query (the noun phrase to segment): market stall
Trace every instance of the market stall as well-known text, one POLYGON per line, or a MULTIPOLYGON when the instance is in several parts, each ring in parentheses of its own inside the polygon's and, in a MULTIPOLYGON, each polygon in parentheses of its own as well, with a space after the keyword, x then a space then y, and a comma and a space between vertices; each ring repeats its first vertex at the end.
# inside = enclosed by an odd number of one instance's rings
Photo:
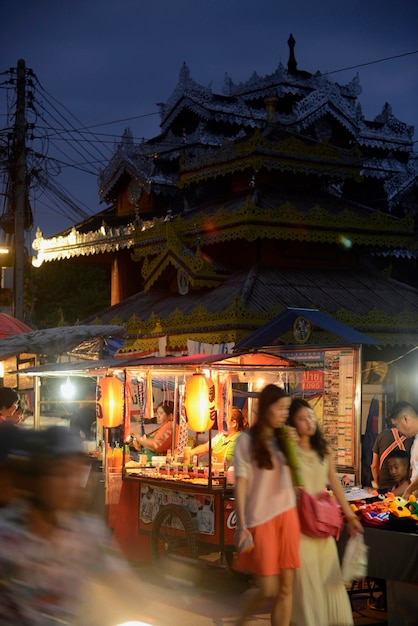
POLYGON ((125 553, 133 560, 156 560, 168 552, 192 558, 213 551, 220 551, 228 560, 233 550, 235 523, 233 495, 233 480, 224 463, 213 462, 210 448, 206 458, 187 458, 188 449, 206 440, 210 446, 214 433, 224 431, 229 408, 235 404, 244 410, 250 425, 255 418, 255 400, 260 389, 267 383, 277 384, 285 388, 291 396, 302 396, 310 401, 329 441, 336 453, 337 466, 341 476, 355 484, 359 462, 360 432, 360 399, 359 348, 346 347, 308 348, 281 351, 279 347, 271 347, 271 351, 255 350, 243 353, 175 357, 119 358, 81 364, 32 368, 30 375, 38 376, 59 375, 72 379, 77 376, 89 376, 97 379, 98 397, 97 444, 103 459, 106 520, 125 553), (132 438, 149 430, 156 406, 163 400, 172 402, 174 407, 172 438, 166 453, 144 461, 128 447, 132 438))
MULTIPOLYGON (((124 441, 128 441, 145 427, 145 423, 153 414, 153 410, 160 400, 173 402, 175 408, 170 448, 164 454, 152 457, 151 461, 139 453, 134 461, 126 445, 123 450, 123 468, 120 473, 108 472, 109 490, 109 524, 113 527, 115 538, 132 560, 157 560, 169 554, 193 559, 219 551, 229 562, 234 548, 235 518, 233 491, 233 479, 226 460, 215 459, 212 455, 211 443, 214 433, 225 429, 228 411, 233 404, 240 404, 247 414, 250 424, 253 417, 253 401, 258 389, 270 381, 287 387, 289 383, 289 371, 296 366, 288 359, 265 353, 254 353, 244 355, 226 355, 143 359, 127 364, 123 372, 125 384, 125 414, 123 424, 124 441), (208 442, 208 454, 201 458, 190 456, 190 450, 203 440, 208 442)), ((103 398, 103 412, 105 415, 107 399, 103 398)))
MULTIPOLYGON (((418 504, 414 495, 407 500, 390 492, 384 495, 378 495, 376 491, 356 489, 351 489, 346 491, 346 496, 356 514, 364 526, 364 537, 368 550, 368 566, 367 573, 370 578, 380 581, 385 579, 388 626, 402 626, 418 624, 418 596, 417 592, 418 578, 418 504)), ((340 557, 344 554, 347 537, 345 532, 339 541, 340 557)))

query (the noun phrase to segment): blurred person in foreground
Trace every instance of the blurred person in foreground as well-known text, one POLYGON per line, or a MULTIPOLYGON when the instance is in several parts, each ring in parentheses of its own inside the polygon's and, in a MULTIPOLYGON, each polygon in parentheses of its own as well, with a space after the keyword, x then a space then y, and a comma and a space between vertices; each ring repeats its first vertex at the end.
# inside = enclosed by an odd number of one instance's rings
POLYGON ((30 432, 17 426, 13 423, 8 421, 3 423, 0 427, 1 431, 0 438, 0 516, 2 508, 6 507, 24 494, 24 487, 23 482, 20 478, 21 473, 20 469, 19 454, 24 446, 25 439, 30 433, 30 432))
POLYGON ((22 451, 14 450, 12 455, 21 466, 15 468, 27 486, 24 497, 13 498, 0 512, 0 625, 18 624, 24 626, 51 626, 57 624, 87 626, 99 625, 111 626, 127 619, 138 619, 138 594, 141 598, 140 585, 127 563, 117 549, 110 548, 111 539, 108 530, 102 521, 80 510, 84 499, 83 488, 86 478, 86 465, 81 449, 81 440, 71 429, 56 425, 43 431, 27 431, 22 451))
POLYGON ((235 626, 242 626, 262 605, 268 598, 272 599, 271 626, 289 626, 292 607, 292 595, 295 569, 300 566, 299 554, 300 528, 296 505, 296 498, 289 466, 281 440, 281 432, 289 414, 290 398, 279 386, 271 384, 263 388, 259 395, 257 417, 255 424, 240 434, 236 443, 233 461, 235 469, 235 504, 237 519, 237 530, 236 539, 237 553, 233 567, 239 571, 248 571, 254 574, 257 588, 252 592, 235 626))

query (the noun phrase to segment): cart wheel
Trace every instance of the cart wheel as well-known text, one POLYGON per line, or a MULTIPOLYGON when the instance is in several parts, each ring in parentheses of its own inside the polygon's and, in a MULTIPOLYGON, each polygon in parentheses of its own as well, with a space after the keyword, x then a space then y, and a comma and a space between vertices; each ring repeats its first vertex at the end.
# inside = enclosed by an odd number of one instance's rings
POLYGON ((153 526, 151 536, 151 551, 153 562, 158 563, 162 558, 171 556, 182 557, 193 559, 197 559, 198 554, 196 538, 190 514, 183 507, 176 505, 167 505, 160 509, 153 522, 153 526))

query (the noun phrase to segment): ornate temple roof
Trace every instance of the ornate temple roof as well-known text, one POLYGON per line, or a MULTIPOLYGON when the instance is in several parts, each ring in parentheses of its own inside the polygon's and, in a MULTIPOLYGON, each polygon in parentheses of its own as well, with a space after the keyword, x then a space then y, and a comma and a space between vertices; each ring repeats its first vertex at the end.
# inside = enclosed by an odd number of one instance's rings
POLYGON ((123 353, 158 350, 158 338, 168 335, 168 345, 173 350, 184 349, 188 339, 211 343, 223 343, 237 341, 288 307, 309 307, 325 311, 336 319, 355 328, 386 345, 418 345, 418 289, 387 278, 366 267, 353 270, 316 269, 307 267, 303 269, 289 268, 273 269, 254 265, 249 271, 237 271, 215 289, 205 289, 184 295, 170 294, 165 290, 156 288, 151 291, 139 293, 101 312, 100 316, 89 318, 83 322, 122 324, 127 328, 129 339, 124 343, 123 353))
MULTIPOLYGON (((185 62, 181 68, 177 85, 165 103, 160 104, 161 134, 147 141, 135 143, 130 130, 126 129, 106 168, 99 172, 100 196, 103 201, 111 202, 114 208, 107 212, 100 224, 88 220, 72 229, 46 241, 38 232, 34 246, 44 261, 86 254, 88 249, 100 251, 131 246, 135 221, 136 201, 142 191, 159 200, 159 209, 141 216, 143 232, 151 220, 161 219, 200 204, 199 199, 184 194, 185 189, 202 185, 239 172, 253 172, 255 186, 259 169, 286 174, 311 176, 321 179, 331 198, 339 196, 347 201, 353 200, 385 212, 395 211, 416 187, 418 165, 412 142, 413 128, 397 119, 388 103, 384 104, 380 113, 372 121, 364 118, 359 100, 361 89, 358 75, 346 84, 341 85, 320 72, 312 73, 298 69, 295 54, 295 40, 289 36, 289 60, 286 68, 280 63, 272 74, 261 76, 255 72, 248 80, 237 84, 226 74, 221 93, 214 93, 211 86, 205 87, 195 82, 185 62), (117 198, 125 187, 130 205, 121 213, 116 207, 117 198), (370 180, 370 192, 365 194, 361 191, 370 180), (112 242, 112 228, 117 240, 112 242)), ((407 203, 396 213, 402 217, 408 209, 410 213, 416 209, 407 203)))
POLYGON ((204 87, 194 80, 185 62, 181 68, 177 85, 165 103, 160 104, 161 134, 146 142, 134 144, 130 130, 126 130, 108 165, 99 175, 101 199, 112 200, 113 191, 123 172, 150 185, 155 193, 167 193, 169 188, 175 189, 181 172, 167 171, 163 163, 186 157, 190 160, 203 158, 202 149, 209 148, 222 153, 225 142, 233 143, 257 129, 264 130, 268 121, 291 134, 318 142, 328 142, 349 152, 355 143, 363 153, 361 173, 365 176, 384 179, 388 192, 389 209, 395 197, 391 187, 396 187, 401 178, 403 186, 417 181, 415 169, 410 167, 409 160, 413 153, 413 127, 397 119, 388 103, 384 103, 380 112, 370 121, 363 116, 359 99, 361 87, 358 75, 346 84, 341 85, 319 71, 314 74, 298 70, 294 54, 294 39, 289 37, 290 54, 287 69, 280 63, 275 72, 264 77, 254 73, 247 81, 236 84, 226 74, 221 94, 213 92, 212 87, 204 87), (274 100, 274 110, 266 113, 266 99, 274 100), (338 131, 340 135, 336 143, 332 137, 338 131), (186 125, 185 117, 195 121, 186 125))
POLYGON ((236 84, 226 75, 221 94, 195 82, 186 63, 181 68, 178 83, 166 102, 160 105, 161 134, 137 144, 127 128, 105 169, 99 173, 100 198, 113 206, 48 241, 38 232, 34 246, 40 263, 86 255, 98 255, 129 250, 130 271, 137 267, 134 283, 139 293, 100 313, 100 322, 123 323, 131 337, 124 351, 155 351, 160 337, 168 336, 169 350, 185 351, 186 338, 211 343, 235 342, 287 307, 315 307, 387 345, 417 345, 418 291, 358 265, 366 255, 387 271, 393 258, 411 259, 417 256, 416 220, 418 215, 416 192, 417 162, 413 148, 412 127, 397 119, 388 103, 372 121, 363 116, 359 99, 361 88, 358 75, 343 86, 320 72, 312 73, 297 69, 293 38, 289 38, 289 62, 265 77, 254 73, 247 81, 236 84))

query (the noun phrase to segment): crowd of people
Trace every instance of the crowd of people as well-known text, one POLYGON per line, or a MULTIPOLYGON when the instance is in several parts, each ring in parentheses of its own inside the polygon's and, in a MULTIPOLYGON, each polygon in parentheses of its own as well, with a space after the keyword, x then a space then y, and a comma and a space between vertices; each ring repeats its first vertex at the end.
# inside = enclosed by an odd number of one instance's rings
MULTIPOLYGON (((257 417, 255 424, 237 440, 234 462, 236 480, 235 495, 236 499, 237 529, 235 569, 254 573, 256 586, 235 625, 242 626, 267 598, 272 599, 271 622, 273 626, 349 626, 354 623, 346 586, 342 582, 339 557, 335 537, 313 537, 300 532, 297 514, 297 504, 302 488, 314 497, 329 488, 342 510, 350 536, 363 532, 362 525, 350 506, 335 470, 332 451, 326 441, 310 405, 305 399, 295 398, 291 400, 280 388, 269 384, 259 394, 257 417), (294 462, 287 458, 288 446, 283 446, 279 433, 284 424, 291 427, 298 454, 299 469, 303 487, 292 484, 290 470, 294 462)), ((412 494, 418 494, 418 412, 411 403, 403 401, 395 404, 389 416, 392 427, 387 429, 376 439, 371 466, 374 480, 381 493, 391 492, 406 499, 412 494)), ((382 609, 386 600, 384 581, 380 581, 382 590, 382 609)))
POLYGON ((301 534, 297 506, 297 500, 301 488, 293 484, 290 467, 294 462, 287 458, 289 446, 283 446, 280 432, 285 423, 292 427, 297 448, 303 488, 312 495, 318 494, 328 486, 333 492, 347 521, 350 535, 363 531, 362 526, 351 509, 335 471, 332 454, 317 423, 313 410, 305 400, 291 399, 282 389, 274 385, 267 385, 259 394, 256 423, 239 438, 236 445, 234 461, 236 486, 235 490, 237 521, 237 555, 234 568, 254 573, 256 586, 237 622, 237 626, 243 626, 247 620, 268 598, 272 599, 271 622, 273 626, 350 626, 353 622, 351 607, 346 589, 342 582, 336 543, 333 537, 326 538, 310 537, 301 534))
MULTIPOLYGON (((271 606, 271 625, 278 626, 350 626, 354 623, 346 586, 341 581, 340 563, 335 539, 308 536, 300 531, 298 504, 302 489, 314 497, 329 488, 339 505, 350 536, 364 531, 348 502, 334 465, 333 452, 326 441, 313 410, 306 399, 292 398, 280 387, 269 384, 259 393, 256 418, 249 428, 240 408, 230 406, 226 431, 218 433, 210 443, 214 458, 235 466, 235 502, 237 521, 234 569, 252 574, 255 586, 242 607, 235 626, 242 626, 269 599, 271 606), (290 453, 293 446, 297 455, 301 484, 295 484, 290 453), (283 426, 288 426, 292 446, 283 445, 283 426)), ((95 583, 114 590, 116 586, 126 608, 130 608, 133 587, 137 596, 139 584, 121 553, 114 547, 104 522, 88 514, 87 466, 81 443, 91 430, 77 422, 76 428, 53 427, 37 431, 22 427, 19 399, 14 389, 2 388, 0 393, 0 624, 47 626, 54 624, 95 624, 94 603, 86 601, 88 589, 95 583)), ((371 465, 374 479, 380 490, 388 490, 405 498, 418 490, 418 412, 410 402, 398 402, 390 414, 391 425, 376 442, 371 465)), ((149 456, 163 453, 172 445, 174 404, 166 401, 157 407, 157 430, 147 435, 138 433, 135 437, 137 448, 149 456)), ((209 442, 192 449, 192 454, 201 456, 209 452, 209 442)))

